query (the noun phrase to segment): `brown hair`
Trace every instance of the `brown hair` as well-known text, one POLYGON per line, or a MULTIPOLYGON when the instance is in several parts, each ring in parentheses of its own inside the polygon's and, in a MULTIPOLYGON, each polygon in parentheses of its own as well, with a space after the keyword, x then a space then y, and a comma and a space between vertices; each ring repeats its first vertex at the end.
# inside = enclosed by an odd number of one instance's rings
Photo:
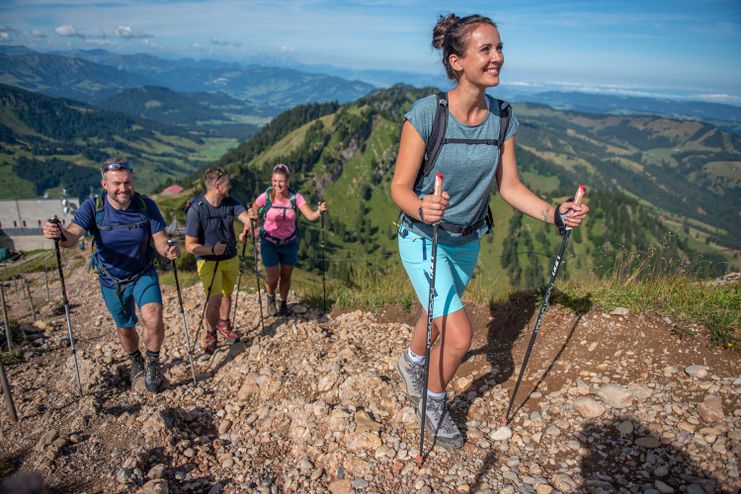
POLYGON ((222 177, 228 176, 227 171, 222 168, 219 167, 215 168, 208 168, 204 173, 204 183, 207 190, 212 188, 222 177))
POLYGON ((495 28, 498 28, 490 18, 475 14, 461 18, 452 13, 447 16, 440 16, 436 24, 433 29, 432 44, 433 48, 442 50, 442 62, 445 68, 448 78, 454 80, 458 79, 459 73, 451 67, 449 59, 450 55, 454 54, 458 56, 463 56, 467 48, 469 37, 472 31, 480 24, 488 24, 495 28))

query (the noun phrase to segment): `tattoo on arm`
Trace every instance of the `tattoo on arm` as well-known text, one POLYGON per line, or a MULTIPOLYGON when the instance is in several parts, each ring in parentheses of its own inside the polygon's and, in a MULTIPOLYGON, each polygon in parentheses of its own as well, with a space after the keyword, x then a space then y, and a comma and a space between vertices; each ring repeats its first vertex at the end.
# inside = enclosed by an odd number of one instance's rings
POLYGON ((545 222, 547 223, 550 216, 551 207, 548 203, 541 214, 541 219, 545 222))

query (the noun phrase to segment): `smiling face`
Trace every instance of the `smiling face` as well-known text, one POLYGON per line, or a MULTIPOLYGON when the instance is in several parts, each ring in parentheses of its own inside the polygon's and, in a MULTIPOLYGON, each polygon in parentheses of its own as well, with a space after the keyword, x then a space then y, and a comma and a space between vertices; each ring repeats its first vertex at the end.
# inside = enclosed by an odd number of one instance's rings
POLYGON ((273 172, 271 178, 271 183, 273 191, 277 194, 286 195, 288 190, 289 178, 285 174, 277 172, 273 172))
POLYGON ((504 60, 502 49, 503 46, 497 29, 490 24, 480 23, 476 27, 469 36, 465 53, 461 56, 450 54, 450 65, 458 75, 458 84, 470 83, 483 88, 497 86, 500 82, 500 73, 504 60))
POLYGON ((101 182, 102 187, 106 190, 109 199, 114 207, 123 209, 127 208, 134 193, 134 184, 132 172, 125 170, 110 170, 105 173, 101 182))

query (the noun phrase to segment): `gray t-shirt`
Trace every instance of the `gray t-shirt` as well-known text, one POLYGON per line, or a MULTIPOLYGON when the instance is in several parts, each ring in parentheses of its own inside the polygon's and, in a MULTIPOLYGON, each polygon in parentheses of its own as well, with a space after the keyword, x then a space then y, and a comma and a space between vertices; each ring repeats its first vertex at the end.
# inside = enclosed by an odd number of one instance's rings
MULTIPOLYGON (((493 145, 448 143, 442 147, 434 168, 415 191, 420 198, 433 192, 435 173, 441 173, 443 177, 443 190, 449 194, 450 200, 444 216, 444 222, 462 226, 472 225, 485 216, 499 156, 499 148, 493 145)), ((499 106, 493 97, 486 95, 490 111, 485 121, 479 125, 471 126, 462 124, 449 112, 445 138, 454 139, 498 139, 500 130, 499 106)), ((437 95, 431 95, 416 101, 405 116, 427 144, 432 129, 437 103, 437 95)), ((469 235, 454 234, 438 228, 439 242, 452 245, 461 245, 479 237, 482 232, 475 232, 469 235)), ((414 221, 404 223, 412 231, 429 239, 432 235, 432 226, 414 221)), ((505 141, 512 137, 519 127, 519 123, 512 110, 510 110, 511 117, 505 137, 505 141)))

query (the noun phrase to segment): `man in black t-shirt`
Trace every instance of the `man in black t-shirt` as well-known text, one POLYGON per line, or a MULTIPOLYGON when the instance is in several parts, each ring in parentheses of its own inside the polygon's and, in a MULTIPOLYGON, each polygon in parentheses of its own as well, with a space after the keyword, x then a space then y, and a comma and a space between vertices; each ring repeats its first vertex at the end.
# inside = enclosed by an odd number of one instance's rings
POLYGON ((239 260, 237 253, 236 237, 233 224, 236 219, 245 225, 240 236, 240 241, 245 242, 250 220, 247 211, 239 200, 229 196, 230 182, 227 172, 221 168, 208 168, 203 176, 207 192, 192 204, 188 210, 186 220, 185 246, 187 251, 196 256, 198 273, 207 293, 211 289, 206 312, 207 330, 204 345, 205 352, 213 355, 217 346, 217 331, 228 340, 236 341, 239 337, 232 329, 229 317, 231 306, 231 296, 239 270, 239 260))

